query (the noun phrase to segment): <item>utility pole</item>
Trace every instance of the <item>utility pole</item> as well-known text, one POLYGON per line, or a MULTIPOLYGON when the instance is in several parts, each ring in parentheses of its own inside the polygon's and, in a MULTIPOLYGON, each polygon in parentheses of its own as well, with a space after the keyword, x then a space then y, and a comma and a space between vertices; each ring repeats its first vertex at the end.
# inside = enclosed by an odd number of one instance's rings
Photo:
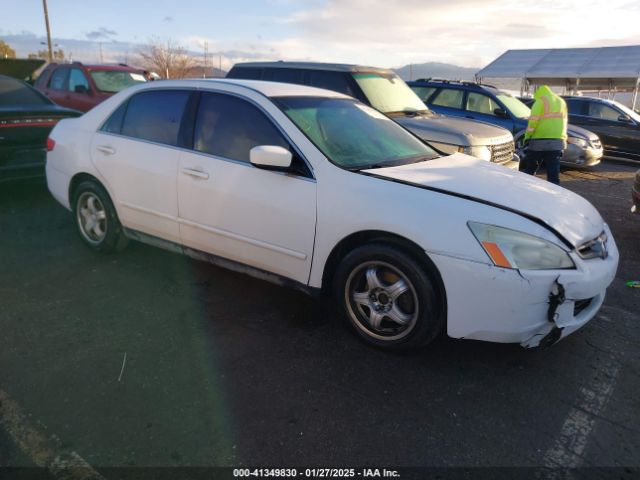
POLYGON ((219 74, 222 75, 221 60, 221 55, 219 55, 219 72, 220 70, 219 74))
POLYGON ((99 42, 100 59, 100 63, 104 63, 103 60, 103 54, 102 45, 102 41, 99 42))
POLYGON ((47 36, 48 50, 48 54, 49 62, 53 62, 53 56, 51 36, 47 4, 47 0, 43 0, 43 6, 45 19, 47 36))
POLYGON ((208 59, 208 41, 205 41, 204 44, 204 63, 203 74, 203 78, 206 78, 206 74, 208 59))

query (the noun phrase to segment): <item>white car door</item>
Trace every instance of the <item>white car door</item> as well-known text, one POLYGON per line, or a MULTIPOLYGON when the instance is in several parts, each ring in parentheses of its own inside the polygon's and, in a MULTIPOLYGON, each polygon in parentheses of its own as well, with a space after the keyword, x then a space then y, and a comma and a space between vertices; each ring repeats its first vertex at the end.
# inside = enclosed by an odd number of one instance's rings
POLYGON ((138 93, 114 112, 101 131, 96 133, 92 142, 92 158, 96 167, 104 177, 112 193, 122 224, 126 227, 175 242, 181 241, 177 219, 178 214, 176 181, 180 151, 176 147, 179 143, 181 120, 191 93, 183 90, 155 90, 138 93))
POLYGON ((304 283, 308 282, 314 243, 316 218, 316 183, 303 159, 294 153, 293 164, 301 168, 297 173, 274 172, 255 167, 249 161, 249 150, 256 145, 279 145, 294 151, 271 119, 256 106, 241 98, 221 93, 203 93, 194 126, 193 150, 181 152, 178 177, 178 199, 181 240, 186 246, 239 262, 304 283))

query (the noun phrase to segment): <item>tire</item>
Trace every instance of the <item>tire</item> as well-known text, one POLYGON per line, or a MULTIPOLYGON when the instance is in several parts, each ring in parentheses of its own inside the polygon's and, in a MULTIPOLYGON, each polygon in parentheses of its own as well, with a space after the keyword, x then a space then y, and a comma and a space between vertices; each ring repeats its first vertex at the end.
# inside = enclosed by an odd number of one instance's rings
POLYGON ((122 250, 127 244, 128 240, 125 235, 112 202, 106 190, 97 182, 89 180, 79 184, 73 192, 73 211, 78 232, 85 245, 95 251, 103 253, 111 253, 122 250))
POLYGON ((426 262, 420 263, 399 249, 385 244, 370 244, 355 249, 346 255, 336 270, 333 286, 334 296, 341 313, 356 333, 369 344, 387 349, 398 350, 408 350, 426 345, 442 331, 445 321, 444 294, 440 290, 437 273, 434 267, 426 262))

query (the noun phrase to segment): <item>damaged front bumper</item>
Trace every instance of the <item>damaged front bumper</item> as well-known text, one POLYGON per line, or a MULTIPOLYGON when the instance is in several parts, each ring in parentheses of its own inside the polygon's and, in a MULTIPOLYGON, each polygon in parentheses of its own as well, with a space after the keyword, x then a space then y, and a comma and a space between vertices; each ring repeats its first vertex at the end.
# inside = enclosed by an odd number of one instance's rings
POLYGON ((606 290, 615 277, 619 256, 615 242, 607 228, 609 240, 607 244, 608 254, 606 258, 581 259, 575 251, 570 254, 577 268, 569 270, 520 270, 506 269, 485 264, 431 254, 432 259, 440 271, 445 285, 456 286, 447 290, 447 334, 454 338, 463 338, 505 343, 518 343, 527 348, 553 344, 582 327, 596 315, 603 303, 606 290))

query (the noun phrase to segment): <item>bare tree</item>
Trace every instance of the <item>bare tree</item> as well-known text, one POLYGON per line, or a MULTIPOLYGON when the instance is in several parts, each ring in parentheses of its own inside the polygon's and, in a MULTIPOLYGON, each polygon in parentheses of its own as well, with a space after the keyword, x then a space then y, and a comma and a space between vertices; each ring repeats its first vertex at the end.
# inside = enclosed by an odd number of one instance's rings
POLYGON ((179 45, 174 41, 170 39, 165 42, 161 42, 157 40, 153 40, 148 43, 140 50, 139 54, 146 69, 157 73, 164 78, 183 78, 194 75, 194 70, 196 66, 196 61, 194 57, 190 56, 185 48, 179 45))
MULTIPOLYGON (((32 53, 28 54, 28 59, 41 59, 48 60, 49 56, 48 50, 40 50, 36 53, 32 53)), ((53 62, 63 62, 65 58, 65 52, 60 48, 53 51, 53 62)))
POLYGON ((14 49, 9 45, 2 40, 0 40, 0 58, 14 58, 16 57, 16 53, 14 49))

